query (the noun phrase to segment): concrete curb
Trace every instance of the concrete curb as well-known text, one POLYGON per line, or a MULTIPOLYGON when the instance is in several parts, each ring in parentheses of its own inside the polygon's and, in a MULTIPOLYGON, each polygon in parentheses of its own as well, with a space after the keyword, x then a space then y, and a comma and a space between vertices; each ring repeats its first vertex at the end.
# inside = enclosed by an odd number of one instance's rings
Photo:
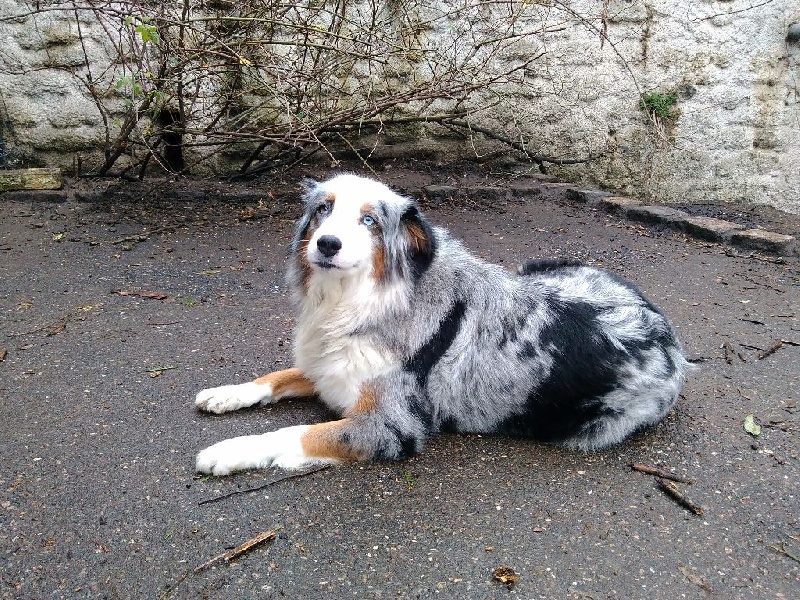
MULTIPOLYGON (((749 229, 735 223, 710 217, 692 216, 684 211, 662 205, 645 205, 636 199, 595 190, 580 189, 569 183, 559 182, 548 176, 540 176, 502 186, 470 186, 430 185, 422 187, 420 191, 425 198, 434 205, 461 196, 485 202, 490 202, 499 198, 507 200, 537 197, 550 190, 564 192, 570 200, 601 208, 610 213, 618 214, 634 221, 666 226, 700 239, 783 256, 800 256, 800 246, 795 237, 761 229, 749 229)), ((0 196, 10 200, 44 202, 61 202, 73 199, 80 201, 100 201, 105 195, 105 190, 71 190, 67 188, 59 190, 28 189, 3 192, 0 196)), ((188 191, 183 194, 190 200, 207 197, 205 192, 188 191)), ((242 192, 250 196, 261 196, 260 192, 242 192)), ((182 191, 178 190, 174 193, 180 195, 182 191)))
POLYGON ((542 181, 516 182, 504 188, 477 186, 456 187, 447 185, 432 185, 423 187, 422 192, 428 200, 436 203, 458 196, 482 198, 492 191, 495 198, 512 196, 525 198, 541 195, 544 190, 563 190, 570 200, 598 207, 631 220, 651 224, 663 225, 706 241, 728 244, 742 248, 786 256, 800 256, 800 249, 794 236, 758 229, 748 229, 736 223, 710 217, 694 217, 685 211, 661 205, 646 205, 634 198, 619 196, 596 190, 582 190, 569 183, 542 181))
POLYGON ((421 189, 425 197, 435 204, 459 196, 482 199, 489 192, 494 192, 494 198, 505 197, 527 198, 541 195, 544 190, 563 190, 570 200, 602 208, 610 213, 618 214, 633 221, 663 225, 703 240, 727 244, 777 255, 790 256, 800 256, 800 247, 794 237, 761 229, 750 229, 735 223, 710 217, 692 216, 684 211, 662 205, 646 205, 631 197, 614 195, 608 192, 580 189, 569 183, 542 181, 533 181, 529 183, 516 182, 504 188, 470 187, 459 187, 440 185, 425 186, 421 189))
POLYGON ((597 204, 610 212, 621 214, 632 220, 655 224, 662 224, 704 240, 729 244, 752 250, 756 250, 778 255, 793 256, 800 255, 799 249, 795 237, 761 229, 748 229, 736 223, 710 217, 692 216, 684 211, 661 205, 644 205, 639 201, 632 198, 620 196, 599 196, 596 191, 572 188, 567 191, 568 198, 590 204, 597 204))

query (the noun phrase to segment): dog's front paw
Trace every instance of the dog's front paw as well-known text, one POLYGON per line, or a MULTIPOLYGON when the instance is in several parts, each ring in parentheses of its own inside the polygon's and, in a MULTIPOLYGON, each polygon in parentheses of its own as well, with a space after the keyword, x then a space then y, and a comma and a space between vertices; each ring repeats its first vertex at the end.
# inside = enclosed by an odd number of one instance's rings
POLYGON ((271 459, 258 452, 259 447, 258 440, 261 436, 243 436, 226 440, 213 445, 201 451, 196 457, 196 470, 201 473, 209 473, 217 476, 226 475, 236 471, 240 471, 262 467, 268 467, 271 463, 271 459), (264 464, 260 463, 259 458, 266 459, 264 464))
POLYGON ((221 386, 202 390, 198 393, 195 400, 196 407, 201 410, 218 414, 252 406, 259 403, 269 403, 272 399, 272 390, 269 384, 258 384, 250 382, 242 384, 221 386))
POLYGON ((335 462, 331 460, 307 456, 304 452, 300 441, 301 435, 307 431, 308 426, 302 425, 282 429, 261 435, 245 436, 229 439, 210 446, 199 453, 196 460, 196 468, 198 472, 216 475, 226 475, 234 472, 255 469, 262 469, 274 466, 289 470, 296 470, 322 462, 335 462))

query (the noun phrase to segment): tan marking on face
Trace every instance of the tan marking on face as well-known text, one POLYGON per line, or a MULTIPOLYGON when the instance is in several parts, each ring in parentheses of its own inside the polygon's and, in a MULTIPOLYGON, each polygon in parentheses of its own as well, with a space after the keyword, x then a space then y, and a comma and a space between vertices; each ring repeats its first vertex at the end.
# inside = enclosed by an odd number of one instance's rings
POLYGON ((382 244, 378 243, 373 247, 372 266, 372 280, 379 281, 383 279, 385 266, 384 263, 385 258, 384 255, 384 249, 382 244))
POLYGON ((346 418, 340 420, 313 425, 301 436, 300 441, 304 454, 309 457, 320 458, 329 458, 341 461, 354 461, 367 459, 364 455, 355 450, 352 446, 342 441, 342 437, 353 424, 351 419, 346 418))
MULTIPOLYGON (((372 259, 372 280, 379 281, 383 278, 385 269, 384 262, 384 248, 378 236, 374 237, 372 259)), ((364 203, 360 208, 361 215, 371 214, 373 207, 370 203, 364 203)))
POLYGON ((409 243, 413 252, 420 252, 426 245, 428 241, 423 230, 415 223, 409 223, 406 227, 409 237, 409 243))
POLYGON ((289 369, 273 372, 254 380, 255 384, 270 384, 273 397, 277 399, 284 397, 306 397, 316 395, 316 391, 312 382, 305 377, 300 369, 296 368, 289 369))

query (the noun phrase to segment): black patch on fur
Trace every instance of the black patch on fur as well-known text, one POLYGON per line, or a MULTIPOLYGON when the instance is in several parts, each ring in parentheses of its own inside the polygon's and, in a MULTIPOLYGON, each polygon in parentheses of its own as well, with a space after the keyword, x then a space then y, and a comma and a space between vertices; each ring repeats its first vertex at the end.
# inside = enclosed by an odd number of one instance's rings
POLYGON ((397 425, 387 422, 386 426, 388 430, 389 436, 379 444, 374 456, 375 460, 394 460, 402 458, 407 458, 416 454, 418 450, 418 440, 414 435, 403 432, 397 425))
POLYGON ((459 428, 457 422, 455 418, 451 416, 444 419, 440 422, 438 429, 440 432, 449 433, 455 433, 459 432, 459 428))
MULTIPOLYGON (((539 308, 540 303, 532 299, 528 303, 527 309, 504 317, 501 322, 501 336, 497 346, 502 349, 509 343, 517 343, 519 332, 525 330, 526 323, 531 315, 539 308)), ((529 341, 526 346, 530 345, 529 341)))
POLYGON ((429 428, 432 420, 432 416, 430 404, 424 401, 422 397, 418 394, 414 393, 408 396, 408 405, 410 413, 427 428, 429 428))
POLYGON ((576 268, 585 266, 583 262, 567 259, 530 259, 518 267, 518 274, 522 276, 546 272, 558 271, 570 268, 576 268))
POLYGON ((407 229, 411 226, 418 228, 423 235, 423 243, 419 246, 410 243, 410 260, 412 273, 410 274, 415 282, 430 266, 435 256, 437 249, 437 245, 433 229, 427 221, 421 214, 416 206, 412 204, 405 211, 401 217, 401 225, 407 229))
POLYGON ((461 322, 464 317, 466 309, 466 302, 458 300, 452 307, 439 324, 439 328, 419 350, 404 363, 403 369, 415 375, 418 385, 424 390, 430 371, 450 347, 461 328, 461 322))
MULTIPOLYGON (((619 366, 630 358, 626 352, 615 347, 603 334, 602 328, 597 321, 600 310, 587 303, 557 301, 553 300, 550 309, 554 318, 541 332, 540 342, 542 350, 553 355, 554 362, 546 378, 528 394, 525 413, 510 416, 500 425, 499 431, 521 436, 531 437, 550 442, 559 442, 596 427, 599 418, 616 414, 615 410, 604 403, 602 397, 619 386, 619 366)), ((520 351, 520 358, 539 354, 533 344, 527 343, 520 351)))

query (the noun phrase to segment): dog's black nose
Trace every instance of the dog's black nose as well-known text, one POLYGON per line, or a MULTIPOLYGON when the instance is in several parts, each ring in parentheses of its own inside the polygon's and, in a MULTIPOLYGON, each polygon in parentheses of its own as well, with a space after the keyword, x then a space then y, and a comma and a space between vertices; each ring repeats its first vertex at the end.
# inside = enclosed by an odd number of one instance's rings
POLYGON ((318 240, 317 245, 319 250, 325 257, 330 258, 334 256, 342 247, 342 242, 338 237, 330 235, 323 235, 318 240))

